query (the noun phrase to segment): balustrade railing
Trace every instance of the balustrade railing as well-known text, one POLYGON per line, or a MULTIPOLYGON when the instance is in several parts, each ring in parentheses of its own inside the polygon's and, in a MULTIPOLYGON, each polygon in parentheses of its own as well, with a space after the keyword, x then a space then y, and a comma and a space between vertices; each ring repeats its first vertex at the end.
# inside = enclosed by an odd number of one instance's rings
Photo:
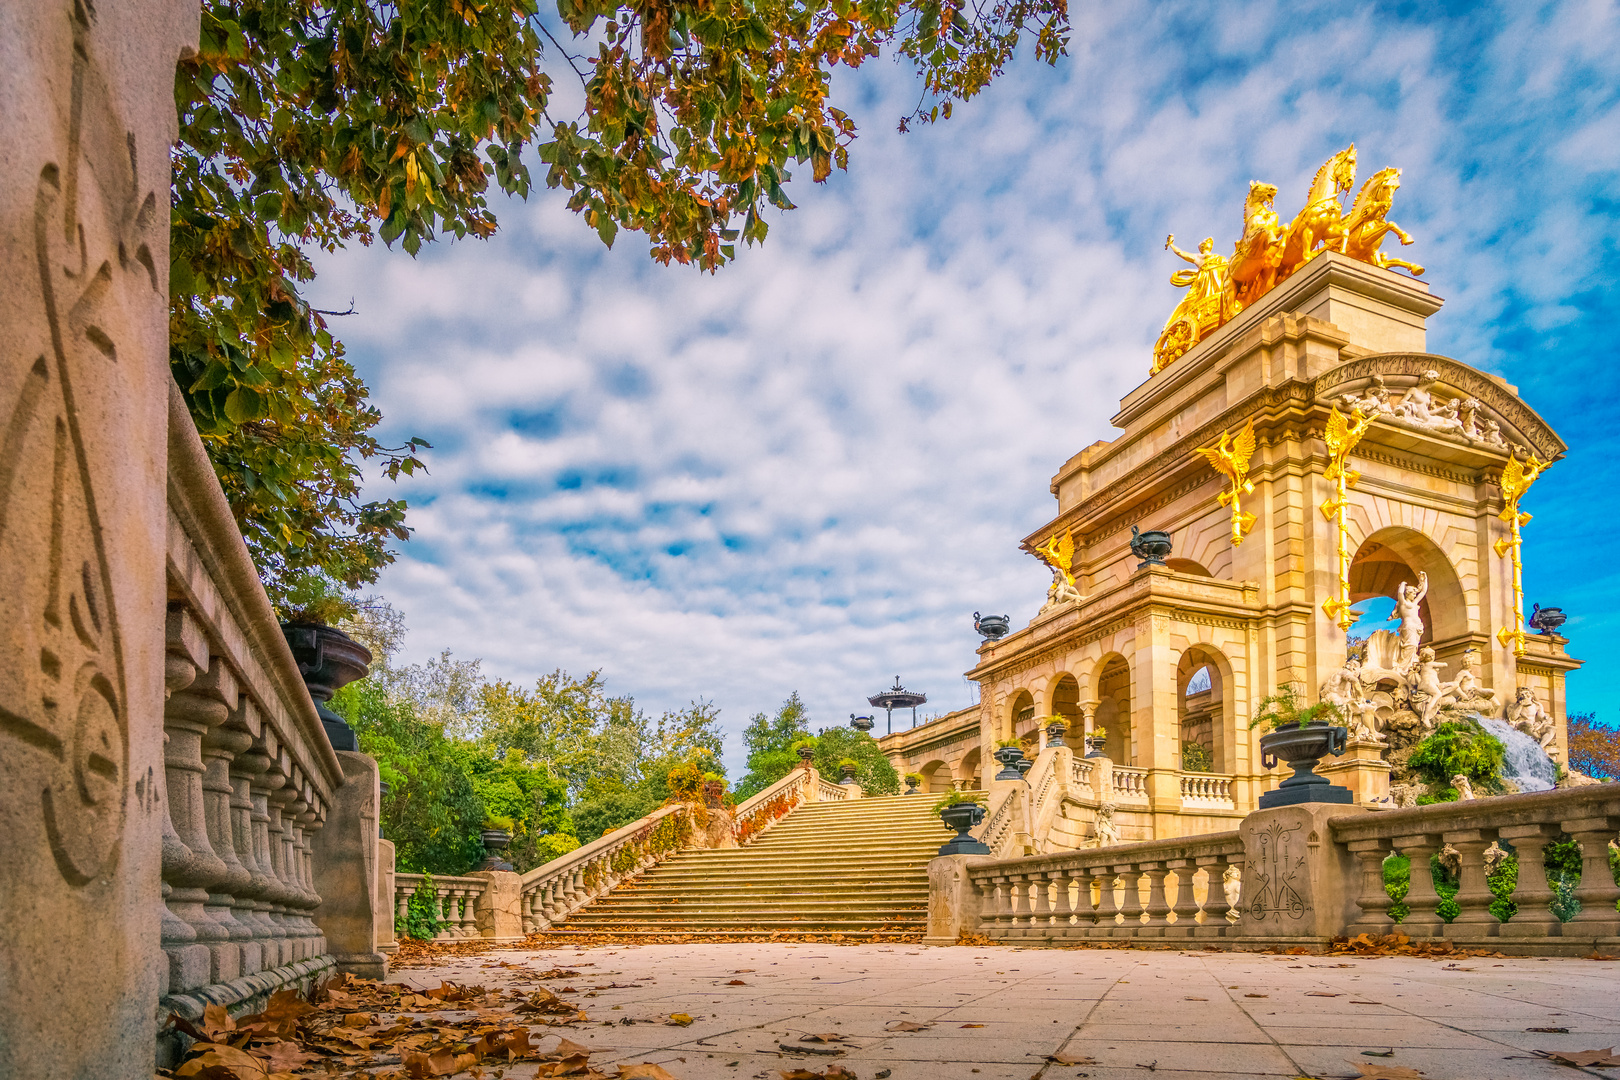
POLYGON ((1233 777, 1215 774, 1182 773, 1180 779, 1180 794, 1183 807, 1190 808, 1235 809, 1232 791, 1233 777))
POLYGON ((1148 770, 1140 768, 1115 765, 1112 772, 1115 801, 1119 803, 1146 803, 1148 799, 1147 777, 1148 770))
POLYGON ((679 804, 665 807, 523 875, 521 896, 524 932, 529 933, 549 928, 597 897, 612 891, 622 880, 635 875, 684 847, 694 834, 691 809, 679 804))
POLYGON ((1074 786, 1082 790, 1088 790, 1092 789, 1095 765, 1093 761, 1081 757, 1077 757, 1072 760, 1071 773, 1071 781, 1074 786))
MULTIPOLYGON (((808 798, 812 792, 818 792, 822 781, 814 769, 796 768, 786 776, 738 805, 733 812, 733 835, 738 845, 746 845, 808 798)), ((840 787, 840 799, 846 793, 840 787)))
POLYGON ((1216 938, 1228 936, 1233 928, 1227 916, 1236 898, 1229 899, 1225 885, 1231 868, 1242 868, 1245 849, 1236 831, 1191 838, 1125 844, 969 867, 968 874, 980 900, 980 932, 996 940, 1051 941, 1114 938, 1216 938))
MULTIPOLYGON (((488 887, 487 879, 476 877, 435 876, 431 878, 431 886, 435 896, 431 913, 440 926, 433 941, 450 941, 480 937, 477 922, 477 909, 488 887)), ((404 927, 411 898, 418 892, 425 875, 396 873, 395 901, 396 907, 396 925, 404 927)))

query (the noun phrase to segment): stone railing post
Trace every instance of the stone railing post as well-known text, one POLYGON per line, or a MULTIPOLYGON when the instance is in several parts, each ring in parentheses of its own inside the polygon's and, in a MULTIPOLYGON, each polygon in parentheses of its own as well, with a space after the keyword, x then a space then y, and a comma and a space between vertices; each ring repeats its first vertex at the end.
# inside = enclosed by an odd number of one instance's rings
POLYGON ((992 860, 989 856, 979 855, 936 856, 928 865, 929 896, 927 929, 924 944, 955 945, 963 935, 972 935, 979 932, 983 907, 982 893, 971 877, 972 867, 992 860))
POLYGON ((339 969, 365 978, 382 979, 387 975, 387 958, 377 950, 379 904, 392 904, 392 890, 384 898, 379 896, 378 853, 378 767, 374 759, 358 752, 337 751, 345 782, 333 793, 325 824, 312 838, 313 887, 319 901, 312 914, 339 969))
POLYGON ((376 950, 390 957, 398 948, 396 933, 396 847, 393 841, 379 838, 377 842, 377 870, 378 876, 375 897, 376 909, 376 950))
POLYGON ((1165 937, 1189 938, 1193 936, 1196 928, 1199 909, 1194 890, 1194 877, 1198 868, 1193 858, 1179 858, 1167 861, 1166 865, 1175 876, 1176 886, 1171 912, 1175 915, 1176 922, 1164 930, 1165 937))
POLYGON ((1359 862, 1360 884, 1357 901, 1361 914, 1347 929, 1347 935, 1353 936, 1365 933, 1376 936, 1392 933, 1396 926, 1388 912, 1395 902, 1388 894, 1384 879, 1384 864, 1390 854, 1391 844, 1385 838, 1351 841, 1347 846, 1359 862))
POLYGON ((1395 850, 1410 860, 1409 884, 1406 899, 1409 911, 1401 923, 1401 932, 1415 939, 1442 936, 1445 924, 1437 910, 1440 899, 1433 882, 1431 859, 1444 846, 1440 836, 1432 833, 1416 833, 1393 838, 1395 850))
POLYGON ((1562 925, 1549 907, 1556 895, 1547 878, 1544 857, 1544 847, 1561 833, 1560 825, 1552 822, 1503 825, 1498 831, 1499 838, 1513 845, 1518 854, 1518 872, 1517 883, 1513 896, 1517 909, 1511 920, 1498 928, 1498 935, 1504 938, 1543 938, 1561 935, 1562 925))
POLYGON ((1582 908, 1564 928, 1564 937, 1611 937, 1620 932, 1620 914, 1615 905, 1620 896, 1620 887, 1616 887, 1609 865, 1609 843, 1616 836, 1616 817, 1601 813, 1593 816, 1563 820, 1562 827, 1580 847, 1582 858, 1581 880, 1574 894, 1582 908))
POLYGON ((1241 936, 1259 940, 1316 944, 1341 934, 1359 915, 1360 876, 1353 853, 1332 838, 1331 819, 1366 814, 1364 809, 1343 804, 1305 803, 1257 811, 1244 819, 1239 829, 1244 851, 1241 936))
POLYGON ((1460 912, 1443 931, 1446 937, 1478 937, 1495 936, 1500 923, 1488 908, 1495 898, 1489 888, 1484 861, 1484 852, 1496 839, 1496 829, 1447 830, 1444 834, 1444 840, 1459 852, 1460 860, 1459 888, 1454 898, 1460 912))
POLYGON ((522 905, 522 883, 520 875, 509 871, 479 871, 468 876, 485 880, 485 889, 477 895, 473 904, 476 928, 480 937, 491 940, 498 944, 510 943, 522 940, 525 935, 522 905))

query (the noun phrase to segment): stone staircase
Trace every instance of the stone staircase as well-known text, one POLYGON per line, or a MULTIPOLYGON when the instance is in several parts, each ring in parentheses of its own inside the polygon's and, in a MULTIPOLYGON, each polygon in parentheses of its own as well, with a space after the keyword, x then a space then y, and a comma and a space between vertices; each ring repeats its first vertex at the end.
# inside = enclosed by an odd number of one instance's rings
POLYGON ((927 915, 927 864, 951 835, 932 808, 935 797, 919 795, 801 804, 746 848, 683 851, 568 917, 558 930, 565 933, 725 936, 798 934, 870 937, 923 934, 927 915))

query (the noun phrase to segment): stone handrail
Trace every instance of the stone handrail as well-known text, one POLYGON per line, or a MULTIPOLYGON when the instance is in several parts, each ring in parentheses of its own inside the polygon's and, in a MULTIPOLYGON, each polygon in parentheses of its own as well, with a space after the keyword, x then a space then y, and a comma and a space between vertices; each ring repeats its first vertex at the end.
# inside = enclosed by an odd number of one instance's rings
MULTIPOLYGON (((480 937, 475 913, 489 885, 488 879, 479 877, 435 876, 431 878, 435 896, 433 915, 442 924, 433 941, 446 941, 480 937)), ((397 873, 395 886, 396 926, 404 926, 410 900, 425 879, 423 874, 397 873)))
POLYGON ((818 801, 841 801, 850 798, 850 792, 847 787, 830 782, 818 776, 816 789, 818 801))
POLYGON ((819 794, 819 786, 822 782, 818 771, 812 768, 795 768, 784 777, 737 805, 733 813, 733 837, 739 845, 746 845, 802 802, 807 801, 813 793, 819 794))
POLYGON ((1234 932, 1227 915, 1237 901, 1223 888, 1229 867, 1243 867, 1244 847, 1237 831, 1186 838, 1140 842, 1023 859, 971 864, 966 872, 978 898, 980 931, 995 940, 1137 938, 1222 938, 1234 932), (1142 879, 1146 878, 1146 898, 1142 896, 1142 879))
POLYGON ((1183 807, 1191 808, 1236 809, 1232 793, 1233 776, 1209 773, 1193 773, 1183 772, 1180 777, 1180 796, 1183 807))
POLYGON ((1095 768, 1094 762, 1078 756, 1072 760, 1071 779, 1074 786, 1079 789, 1088 789, 1092 787, 1095 768))
POLYGON ((972 831, 972 835, 990 848, 992 853, 1000 854, 1010 846, 1018 829, 1023 803, 1021 789, 1009 785, 991 791, 985 817, 981 824, 972 831))
POLYGON ((680 849, 690 839, 693 823, 690 809, 682 804, 667 805, 644 817, 522 875, 521 892, 524 933, 547 929, 599 896, 612 891, 623 878, 634 875, 680 849))
POLYGON ((1436 911, 1441 901, 1428 874, 1412 873, 1406 900, 1409 909, 1399 928, 1408 935, 1572 944, 1578 952, 1591 950, 1595 939, 1620 934, 1619 891, 1609 867, 1609 846, 1620 826, 1620 786, 1613 783, 1432 805, 1336 819, 1330 823, 1332 839, 1356 858, 1360 878, 1355 902, 1362 914, 1345 932, 1383 934, 1396 928, 1390 913, 1393 903, 1383 886, 1382 862, 1392 854, 1407 855, 1418 868, 1448 845, 1458 854, 1459 886, 1454 899, 1459 911, 1448 925, 1436 911), (1542 848, 1563 833, 1578 843, 1583 858, 1580 884, 1573 894, 1581 908, 1569 923, 1562 923, 1550 908, 1555 894, 1545 872, 1542 848), (1505 922, 1489 910, 1496 897, 1489 888, 1485 852, 1494 843, 1506 842, 1520 853, 1516 886, 1512 896, 1518 910, 1505 922))
POLYGON ((1114 798, 1117 803, 1143 803, 1148 802, 1147 769, 1126 766, 1114 765, 1112 772, 1114 798))

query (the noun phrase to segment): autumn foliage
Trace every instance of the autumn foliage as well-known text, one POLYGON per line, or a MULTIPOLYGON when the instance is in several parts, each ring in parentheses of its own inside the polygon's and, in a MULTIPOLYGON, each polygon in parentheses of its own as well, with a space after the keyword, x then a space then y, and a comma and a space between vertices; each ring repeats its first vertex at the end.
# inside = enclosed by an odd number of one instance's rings
POLYGON ((531 161, 609 246, 621 228, 645 233, 654 259, 712 270, 735 256, 735 241, 763 241, 767 206, 788 209, 789 165, 807 165, 818 182, 845 165, 856 124, 830 100, 832 69, 857 66, 888 48, 911 60, 923 79, 923 100, 901 124, 938 120, 1000 73, 1025 35, 1047 63, 1064 51, 1068 29, 1066 0, 1001 0, 966 6, 957 0, 637 0, 625 4, 559 0, 555 14, 541 14, 533 0, 203 0, 199 50, 179 64, 176 87, 181 134, 173 155, 171 365, 272 595, 297 575, 317 570, 354 587, 389 562, 388 541, 408 536, 400 500, 362 501, 361 462, 392 478, 421 467, 418 441, 386 447, 373 434, 381 419, 329 324, 301 293, 315 275, 309 253, 380 238, 413 254, 438 235, 489 237, 498 226, 490 194, 529 195, 531 161))
POLYGON ((1591 777, 1607 780, 1620 780, 1620 730, 1597 723, 1593 713, 1571 714, 1568 719, 1568 761, 1573 768, 1591 777))

